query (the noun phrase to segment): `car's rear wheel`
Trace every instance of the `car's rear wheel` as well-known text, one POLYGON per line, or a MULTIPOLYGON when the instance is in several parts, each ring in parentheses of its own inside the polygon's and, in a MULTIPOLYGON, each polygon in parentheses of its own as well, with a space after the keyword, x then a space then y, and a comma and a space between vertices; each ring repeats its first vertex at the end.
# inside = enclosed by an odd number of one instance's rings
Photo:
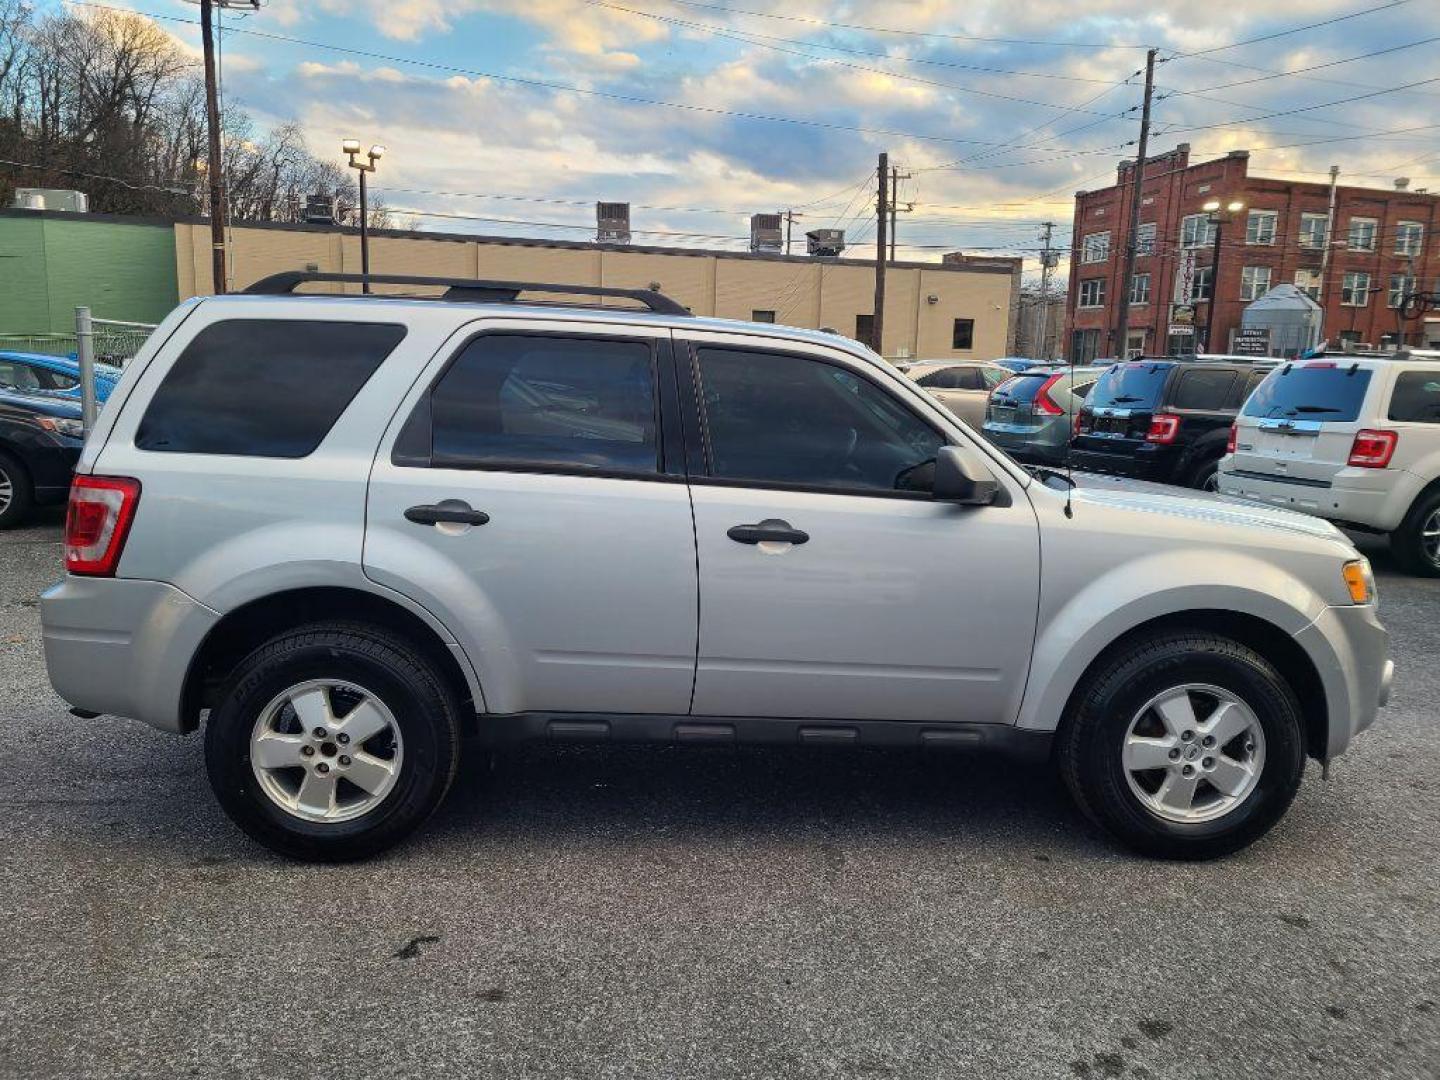
POLYGON ((29 517, 33 504, 33 493, 29 474, 21 463, 10 454, 0 451, 0 529, 15 527, 21 524, 29 517))
POLYGON ((1392 550, 1401 566, 1409 573, 1424 576, 1440 576, 1440 489, 1416 500, 1400 526, 1391 535, 1392 550))
POLYGON ((1202 462, 1193 468, 1188 479, 1187 486, 1207 492, 1218 492, 1219 488, 1218 474, 1220 458, 1216 457, 1202 462))
POLYGON ((273 850, 292 857, 328 861, 360 859, 378 853, 411 834, 438 806, 452 781, 458 760, 460 702, 437 668, 403 638, 364 624, 333 623, 309 626, 280 635, 250 654, 238 667, 206 727, 206 759, 212 786, 224 810, 248 835, 273 850))
POLYGON ((1282 817, 1297 791, 1306 762, 1302 718, 1294 692, 1270 663, 1248 647, 1222 636, 1181 632, 1140 640, 1124 647, 1092 673, 1063 722, 1055 744, 1062 775, 1081 809, 1094 821, 1133 848, 1150 855, 1181 859, 1213 858, 1239 850, 1264 834, 1282 817))

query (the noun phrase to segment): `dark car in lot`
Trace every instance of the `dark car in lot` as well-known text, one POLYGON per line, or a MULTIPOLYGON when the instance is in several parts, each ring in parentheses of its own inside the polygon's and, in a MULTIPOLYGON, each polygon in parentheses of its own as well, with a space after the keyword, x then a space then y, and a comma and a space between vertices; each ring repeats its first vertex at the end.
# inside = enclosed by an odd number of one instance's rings
POLYGON ((66 396, 24 393, 0 388, 0 529, 17 526, 26 520, 35 506, 64 501, 67 497, 72 473, 84 443, 81 408, 78 402, 66 396))
POLYGON ((1216 491, 1218 464, 1226 449, 1230 428, 1246 398, 1277 361, 1136 359, 1114 365, 1098 379, 1076 416, 1071 461, 1079 469, 1216 491))

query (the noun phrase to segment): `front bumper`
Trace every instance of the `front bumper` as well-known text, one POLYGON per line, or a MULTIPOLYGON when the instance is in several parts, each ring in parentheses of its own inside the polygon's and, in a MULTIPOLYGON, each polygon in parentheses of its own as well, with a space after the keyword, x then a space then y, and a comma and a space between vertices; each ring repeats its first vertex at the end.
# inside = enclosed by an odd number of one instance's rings
POLYGON ((84 710, 138 719, 164 731, 186 731, 181 705, 185 681, 191 660, 220 615, 171 585, 154 581, 68 576, 41 596, 43 640, 48 674, 55 691, 71 705, 84 710))
POLYGON ((1327 762, 1342 753, 1355 735, 1371 726, 1379 709, 1388 700, 1394 669, 1393 661, 1388 658, 1388 634, 1379 620, 1375 604, 1328 607, 1309 625, 1295 635, 1295 639, 1306 651, 1319 673, 1328 705, 1328 743, 1316 756, 1327 762))

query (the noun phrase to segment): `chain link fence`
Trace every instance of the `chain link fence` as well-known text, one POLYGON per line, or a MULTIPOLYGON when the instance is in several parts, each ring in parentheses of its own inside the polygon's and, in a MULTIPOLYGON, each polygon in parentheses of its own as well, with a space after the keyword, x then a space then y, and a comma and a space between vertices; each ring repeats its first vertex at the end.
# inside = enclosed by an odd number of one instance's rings
MULTIPOLYGON (((97 362, 123 367, 138 352, 154 329, 154 324, 98 319, 92 319, 95 347, 95 358, 97 362)), ((76 358, 78 354, 77 333, 16 334, 0 331, 0 351, 17 351, 76 358)))

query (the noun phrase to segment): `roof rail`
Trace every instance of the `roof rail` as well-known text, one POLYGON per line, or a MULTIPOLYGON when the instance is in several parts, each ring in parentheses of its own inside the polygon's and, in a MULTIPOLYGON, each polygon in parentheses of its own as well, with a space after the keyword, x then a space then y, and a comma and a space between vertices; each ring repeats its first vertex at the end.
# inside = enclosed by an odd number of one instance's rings
POLYGON ((691 312, 672 298, 653 290, 583 285, 378 274, 361 274, 308 271, 285 271, 262 278, 245 289, 246 294, 271 295, 291 295, 299 285, 311 282, 432 286, 445 286, 447 291, 436 299, 452 301, 514 302, 522 292, 624 298, 637 301, 655 313, 688 317, 691 312))

